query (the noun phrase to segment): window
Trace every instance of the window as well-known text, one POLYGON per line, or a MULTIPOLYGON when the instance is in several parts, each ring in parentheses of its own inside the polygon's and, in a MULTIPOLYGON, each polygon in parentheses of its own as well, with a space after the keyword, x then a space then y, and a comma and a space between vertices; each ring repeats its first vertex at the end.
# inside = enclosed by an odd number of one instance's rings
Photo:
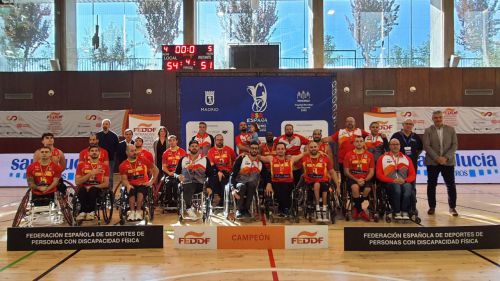
POLYGON ((127 70, 162 69, 161 44, 182 44, 182 14, 182 0, 141 0, 129 1, 109 0, 105 1, 95 0, 77 0, 77 42, 78 70, 87 71, 110 70, 127 70), (98 24, 98 47, 97 49, 96 30, 98 24))
POLYGON ((197 0, 196 5, 197 10, 196 31, 198 44, 215 44, 215 50, 214 58, 216 68, 222 69, 229 67, 229 44, 237 44, 280 43, 280 68, 307 68, 308 25, 307 12, 307 1, 301 0, 261 0, 256 2, 249 0, 197 0), (251 6, 257 2, 259 7, 251 6))
POLYGON ((424 67, 429 66, 430 52, 429 48, 430 24, 430 0, 324 0, 325 63, 325 67, 330 68, 384 67, 424 67))
POLYGON ((496 67, 500 66, 500 2, 495 0, 455 0, 455 46, 456 54, 461 57, 459 66, 466 67, 496 67))
POLYGON ((0 6, 0 71, 11 72, 40 71, 50 71, 51 67, 50 60, 54 58, 55 53, 54 24, 54 0, 27 0, 25 1, 16 1, 16 5, 4 5, 0 6))

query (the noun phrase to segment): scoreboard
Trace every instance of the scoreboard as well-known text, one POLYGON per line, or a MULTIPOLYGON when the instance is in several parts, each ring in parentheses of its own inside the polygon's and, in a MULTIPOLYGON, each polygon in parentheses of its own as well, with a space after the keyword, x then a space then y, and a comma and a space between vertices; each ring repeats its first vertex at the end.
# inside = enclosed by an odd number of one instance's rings
POLYGON ((214 55, 214 45, 162 45, 163 65, 163 69, 166 71, 195 70, 205 71, 214 69, 214 63, 213 59, 214 55))

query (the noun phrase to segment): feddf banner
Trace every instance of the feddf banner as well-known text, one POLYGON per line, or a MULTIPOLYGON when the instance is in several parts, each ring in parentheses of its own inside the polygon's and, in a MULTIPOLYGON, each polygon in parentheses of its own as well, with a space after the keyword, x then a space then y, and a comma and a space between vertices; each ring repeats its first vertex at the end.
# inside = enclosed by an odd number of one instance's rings
MULTIPOLYGON (((184 141, 193 134, 193 124, 188 122, 209 121, 231 122, 229 127, 221 132, 227 136, 239 135, 238 126, 241 121, 248 123, 256 122, 260 128, 259 136, 263 137, 266 131, 272 131, 276 137, 280 133, 283 120, 299 121, 312 120, 325 120, 328 124, 328 132, 323 132, 324 137, 332 131, 331 125, 333 112, 332 99, 332 83, 334 78, 332 76, 312 77, 297 76, 277 77, 264 76, 260 77, 180 77, 181 135, 184 141)), ((226 144, 232 142, 226 138, 226 144)), ((212 134, 209 125, 208 132, 212 134)))
POLYGON ((398 126, 398 130, 401 130, 402 122, 407 119, 412 119, 415 124, 415 133, 419 134, 423 134, 425 129, 433 124, 432 119, 432 112, 439 110, 443 112, 443 123, 455 127, 457 134, 500 134, 500 107, 450 107, 381 107, 377 109, 381 112, 395 112, 397 116, 398 126))
POLYGON ((364 127, 365 131, 370 132, 370 124, 373 122, 378 122, 380 127, 380 133, 385 135, 389 138, 396 132, 398 132, 397 127, 397 118, 396 113, 384 113, 364 112, 364 127))
MULTIPOLYGON (((26 174, 27 167, 30 165, 33 159, 33 154, 0 154, 0 177, 2 180, 0 186, 7 187, 27 187, 26 174)), ((65 153, 66 163, 66 169, 63 171, 62 178, 71 182, 74 183, 79 155, 78 153, 65 153)))
POLYGON ((129 128, 133 130, 134 137, 140 136, 143 140, 143 148, 154 154, 153 147, 153 143, 158 136, 158 129, 161 124, 161 114, 129 114, 129 128))
POLYGON ((0 111, 0 137, 17 138, 40 138, 43 133, 49 132, 53 134, 57 137, 88 137, 91 132, 97 132, 101 131, 101 124, 103 119, 111 119, 111 130, 117 133, 121 133, 125 127, 127 119, 128 110, 55 110, 53 111, 0 111))

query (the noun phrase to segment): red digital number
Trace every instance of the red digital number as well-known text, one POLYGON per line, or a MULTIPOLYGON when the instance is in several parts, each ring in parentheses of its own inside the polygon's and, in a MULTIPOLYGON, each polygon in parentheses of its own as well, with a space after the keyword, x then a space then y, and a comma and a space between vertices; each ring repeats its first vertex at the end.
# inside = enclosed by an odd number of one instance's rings
POLYGON ((206 70, 207 68, 207 62, 203 60, 200 62, 200 69, 202 70, 206 70))
POLYGON ((178 70, 179 68, 179 62, 177 61, 167 61, 166 66, 167 70, 178 70))
POLYGON ((208 45, 208 52, 213 52, 213 45, 208 45))

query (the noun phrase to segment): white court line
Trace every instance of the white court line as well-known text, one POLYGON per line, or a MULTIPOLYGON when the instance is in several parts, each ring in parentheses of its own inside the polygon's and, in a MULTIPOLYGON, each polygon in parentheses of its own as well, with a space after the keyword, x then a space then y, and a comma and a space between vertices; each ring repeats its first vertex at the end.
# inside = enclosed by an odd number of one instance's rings
POLYGON ((403 279, 384 276, 352 272, 341 271, 331 270, 307 269, 281 268, 257 268, 253 269, 232 269, 211 271, 192 273, 176 275, 162 278, 158 279, 149 279, 149 281, 171 280, 201 276, 212 274, 232 273, 253 272, 296 272, 317 273, 321 273, 341 275, 352 276, 365 277, 382 280, 407 281, 407 279, 403 279))

